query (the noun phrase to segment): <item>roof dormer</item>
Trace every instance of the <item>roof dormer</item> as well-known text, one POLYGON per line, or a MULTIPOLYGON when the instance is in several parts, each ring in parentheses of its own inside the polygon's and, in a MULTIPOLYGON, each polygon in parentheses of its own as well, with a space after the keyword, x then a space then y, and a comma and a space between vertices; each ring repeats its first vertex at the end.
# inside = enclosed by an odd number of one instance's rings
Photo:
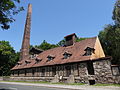
POLYGON ((29 60, 25 60, 26 65, 27 64, 31 63, 31 61, 29 60))
POLYGON ((85 52, 86 53, 82 56, 88 56, 92 55, 93 52, 94 54, 95 49, 93 48, 88 47, 84 50, 85 52))
POLYGON ((22 65, 22 62, 17 62, 17 65, 22 65))
POLYGON ((71 55, 72 57, 72 53, 68 51, 67 51, 63 53, 64 58, 62 59, 68 59, 71 55))
POLYGON ((55 57, 55 55, 49 55, 47 56, 48 60, 46 61, 50 61, 54 59, 55 57))
POLYGON ((35 59, 36 62, 34 63, 38 63, 42 61, 42 59, 38 58, 35 59))

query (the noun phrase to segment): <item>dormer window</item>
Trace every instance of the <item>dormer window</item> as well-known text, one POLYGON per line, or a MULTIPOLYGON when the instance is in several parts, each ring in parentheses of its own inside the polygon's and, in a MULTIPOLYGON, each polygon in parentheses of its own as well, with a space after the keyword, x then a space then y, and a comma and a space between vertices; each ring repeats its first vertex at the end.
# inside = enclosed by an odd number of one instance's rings
POLYGON ((35 59, 37 56, 37 54, 31 54, 30 57, 31 59, 35 59))
POLYGON ((21 62, 17 62, 17 65, 21 65, 23 63, 21 62))
POLYGON ((38 63, 42 61, 42 59, 38 58, 35 59, 36 62, 34 63, 38 63))
POLYGON ((49 55, 47 56, 48 60, 46 61, 50 61, 54 59, 56 57, 53 55, 49 55))
POLYGON ((63 55, 65 57, 62 59, 67 59, 71 56, 73 55, 71 53, 66 51, 63 55))
POLYGON ((92 55, 93 52, 94 54, 95 49, 93 48, 88 47, 84 50, 85 52, 86 53, 82 56, 88 56, 92 55))
POLYGON ((25 60, 26 65, 27 64, 30 64, 32 62, 29 60, 25 60))
POLYGON ((43 50, 32 47, 30 50, 30 55, 31 53, 30 57, 31 59, 35 59, 37 56, 39 54, 43 52, 43 50))

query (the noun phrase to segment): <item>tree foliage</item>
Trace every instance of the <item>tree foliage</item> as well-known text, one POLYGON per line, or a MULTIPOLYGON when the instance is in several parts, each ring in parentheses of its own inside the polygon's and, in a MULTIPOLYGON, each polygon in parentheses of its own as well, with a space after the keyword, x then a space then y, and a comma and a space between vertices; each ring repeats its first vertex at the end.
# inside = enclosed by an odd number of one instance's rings
POLYGON ((64 40, 59 41, 57 45, 60 46, 64 46, 65 44, 65 39, 62 39, 64 40))
POLYGON ((104 30, 99 33, 99 38, 100 40, 106 55, 111 56, 113 57, 112 64, 120 64, 120 59, 119 54, 120 56, 119 52, 120 54, 120 28, 119 28, 114 25, 107 25, 104 30))
MULTIPOLYGON (((65 44, 65 39, 64 39, 60 41, 56 44, 51 44, 44 40, 40 45, 34 45, 36 46, 31 45, 30 48, 34 47, 39 49, 46 50, 54 48, 61 46, 64 46, 65 44)), ((82 41, 80 40, 85 40, 87 38, 78 38, 77 37, 76 42, 82 41)))
POLYGON ((44 40, 40 45, 35 45, 35 47, 40 49, 45 50, 51 49, 57 47, 58 47, 58 45, 52 44, 49 43, 44 40))
MULTIPOLYGON (((64 39, 60 41, 59 41, 57 45, 62 46, 66 45, 65 44, 65 39, 64 39)), ((77 42, 87 39, 88 38, 81 38, 77 37, 76 39, 76 43, 77 42)))
POLYGON ((24 10, 23 7, 19 7, 18 5, 20 2, 20 0, 0 0, 0 20, 1 28, 4 29, 9 29, 10 27, 10 25, 8 25, 16 20, 13 18, 13 15, 15 15, 19 13, 20 11, 24 10))
POLYGON ((103 31, 100 31, 99 36, 99 38, 100 40, 106 55, 111 56, 112 56, 113 60, 112 59, 112 64, 119 64, 120 66, 120 0, 117 0, 117 2, 115 4, 113 12, 113 19, 115 22, 115 24, 111 25, 110 24, 105 27, 103 31))
POLYGON ((113 13, 113 17, 112 18, 115 22, 115 23, 119 28, 120 26, 120 0, 117 0, 114 7, 113 13))
POLYGON ((8 41, 0 41, 0 76, 5 75, 3 76, 10 75, 10 70, 15 64, 18 60, 19 56, 19 53, 15 53, 15 49, 14 51, 13 46, 12 48, 8 41))
POLYGON ((79 38, 79 36, 76 40, 76 42, 78 42, 86 39, 88 38, 79 38))

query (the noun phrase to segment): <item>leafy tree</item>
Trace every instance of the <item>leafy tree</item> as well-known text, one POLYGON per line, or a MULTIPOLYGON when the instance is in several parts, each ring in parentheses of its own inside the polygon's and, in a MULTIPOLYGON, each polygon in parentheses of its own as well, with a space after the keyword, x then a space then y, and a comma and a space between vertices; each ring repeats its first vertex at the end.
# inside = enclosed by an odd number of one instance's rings
POLYGON ((119 55, 120 51, 120 28, 119 28, 114 25, 107 25, 104 30, 99 33, 99 38, 100 40, 106 55, 111 56, 113 57, 112 64, 120 64, 120 59, 119 55))
POLYGON ((20 0, 0 0, 0 20, 1 28, 4 29, 9 29, 10 27, 10 25, 8 25, 16 20, 13 18, 13 15, 15 15, 19 13, 20 11, 24 10, 23 7, 19 7, 16 5, 20 3, 20 0))
POLYGON ((35 45, 35 47, 40 49, 45 50, 51 49, 57 47, 58 47, 58 45, 52 44, 49 43, 44 40, 40 45, 35 45))
POLYGON ((65 39, 64 39, 58 42, 59 47, 60 46, 64 46, 65 44, 65 39))
POLYGON ((79 36, 76 40, 76 42, 78 42, 86 39, 88 38, 79 38, 79 36))
POLYGON ((0 76, 5 75, 3 76, 10 75, 10 70, 15 64, 18 60, 19 56, 19 53, 15 53, 15 49, 14 51, 13 46, 12 48, 8 41, 0 41, 0 76))
POLYGON ((112 18, 115 22, 116 25, 120 27, 120 0, 117 0, 114 7, 113 13, 113 17, 112 18))
MULTIPOLYGON (((60 41, 59 40, 58 44, 51 44, 45 41, 45 40, 39 45, 32 46, 31 44, 30 48, 35 47, 40 49, 45 50, 51 49, 57 47, 66 45, 65 44, 65 40, 64 39, 60 41)), ((82 40, 85 40, 87 38, 77 38, 76 41, 78 42, 82 40)))
POLYGON ((99 38, 100 40, 106 55, 112 56, 113 57, 112 64, 119 64, 120 66, 120 55, 119 57, 120 53, 119 55, 120 51, 120 0, 117 0, 117 2, 115 4, 113 12, 113 17, 112 17, 115 22, 115 24, 114 25, 110 25, 110 24, 105 27, 103 31, 100 31, 99 36, 99 38))
MULTIPOLYGON (((64 40, 59 41, 57 45, 62 46, 66 45, 65 44, 65 39, 62 39, 64 40)), ((77 37, 76 42, 78 42, 86 39, 88 38, 81 38, 77 37)))

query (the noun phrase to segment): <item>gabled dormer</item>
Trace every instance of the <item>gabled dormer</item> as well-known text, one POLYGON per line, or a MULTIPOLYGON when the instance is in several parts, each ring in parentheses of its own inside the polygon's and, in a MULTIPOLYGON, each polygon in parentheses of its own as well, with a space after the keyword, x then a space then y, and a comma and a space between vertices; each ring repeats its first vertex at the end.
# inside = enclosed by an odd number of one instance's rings
POLYGON ((22 62, 18 61, 20 62, 17 62, 17 65, 22 65, 22 62))
POLYGON ((48 55, 47 58, 48 58, 47 61, 50 61, 54 59, 55 57, 55 55, 48 55))
POLYGON ((84 50, 85 52, 86 53, 82 56, 88 56, 92 55, 93 52, 94 54, 95 49, 93 48, 88 47, 84 50))
POLYGON ((42 59, 38 58, 36 58, 35 61, 35 63, 38 63, 42 61, 42 59))
POLYGON ((32 62, 29 60, 25 60, 26 65, 27 64, 30 64, 32 62))
POLYGON ((68 51, 67 51, 63 53, 63 57, 64 55, 63 59, 67 59, 71 57, 72 55, 72 53, 68 51))
POLYGON ((38 55, 39 54, 43 52, 43 50, 33 47, 32 47, 29 52, 30 52, 30 59, 35 59, 38 55))

